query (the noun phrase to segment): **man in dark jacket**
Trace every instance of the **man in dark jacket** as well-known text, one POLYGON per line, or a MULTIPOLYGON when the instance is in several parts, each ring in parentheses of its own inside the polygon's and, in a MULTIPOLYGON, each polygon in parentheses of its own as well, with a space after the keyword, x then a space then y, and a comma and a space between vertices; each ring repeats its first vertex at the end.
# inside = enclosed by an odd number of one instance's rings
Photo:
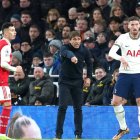
POLYGON ((111 82, 112 78, 112 76, 111 75, 107 75, 107 74, 104 68, 102 67, 97 67, 95 70, 95 79, 96 79, 95 83, 92 84, 91 89, 87 98, 85 105, 89 106, 92 105, 103 105, 103 101, 104 89, 106 85, 110 82, 111 82))
POLYGON ((35 67, 34 70, 34 74, 35 80, 30 83, 29 90, 30 91, 29 98, 29 103, 30 105, 34 105, 35 102, 37 97, 43 98, 41 99, 43 100, 45 105, 51 105, 52 101, 53 103, 54 93, 54 86, 52 81, 50 77, 48 76, 44 76, 44 73, 42 68, 40 67, 35 67))
POLYGON ((82 132, 82 108, 81 110, 82 102, 82 94, 83 80, 82 75, 83 77, 83 68, 86 63, 87 67, 87 77, 84 81, 85 86, 86 85, 90 85, 90 79, 92 76, 92 66, 91 57, 89 52, 88 49, 83 46, 83 44, 81 44, 81 39, 80 34, 76 31, 72 31, 70 34, 70 44, 66 45, 61 47, 60 56, 61 54, 61 67, 59 77, 59 107, 57 117, 56 134, 56 138, 61 138, 63 133, 63 127, 64 121, 70 95, 72 97, 74 112, 75 133, 75 138, 81 138, 82 132))

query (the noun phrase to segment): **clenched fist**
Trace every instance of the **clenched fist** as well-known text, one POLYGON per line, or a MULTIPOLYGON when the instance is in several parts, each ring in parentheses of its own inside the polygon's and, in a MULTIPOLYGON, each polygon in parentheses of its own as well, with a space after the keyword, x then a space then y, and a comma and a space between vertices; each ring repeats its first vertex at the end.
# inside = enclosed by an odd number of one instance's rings
POLYGON ((77 56, 76 58, 75 56, 71 58, 71 62, 73 62, 75 64, 79 63, 78 62, 77 56))

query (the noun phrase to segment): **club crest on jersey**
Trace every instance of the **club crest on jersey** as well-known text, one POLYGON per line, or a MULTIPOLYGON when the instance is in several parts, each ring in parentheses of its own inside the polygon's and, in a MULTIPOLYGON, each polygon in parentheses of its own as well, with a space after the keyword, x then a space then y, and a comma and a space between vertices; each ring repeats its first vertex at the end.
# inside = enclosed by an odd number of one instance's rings
POLYGON ((128 56, 136 57, 140 56, 140 50, 128 50, 126 54, 128 56))

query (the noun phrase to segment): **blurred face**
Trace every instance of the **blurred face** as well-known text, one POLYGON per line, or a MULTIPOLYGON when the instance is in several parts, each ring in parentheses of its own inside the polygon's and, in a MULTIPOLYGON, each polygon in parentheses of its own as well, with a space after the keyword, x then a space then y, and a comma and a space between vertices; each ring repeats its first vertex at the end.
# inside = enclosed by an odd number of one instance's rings
POLYGON ((108 1, 109 0, 96 0, 97 5, 99 6, 103 6, 107 5, 108 1))
POLYGON ((93 13, 93 17, 94 21, 102 20, 103 19, 102 16, 101 12, 99 10, 95 10, 93 13))
POLYGON ((97 37, 97 42, 100 44, 106 42, 106 39, 104 35, 103 34, 99 34, 97 37))
POLYGON ((21 8, 24 8, 29 7, 30 3, 30 1, 28 0, 20 0, 20 3, 19 4, 21 8))
POLYGON ((71 9, 70 11, 69 9, 68 15, 69 19, 71 19, 72 20, 77 18, 77 11, 75 9, 71 9))
POLYGON ((42 106, 42 103, 41 102, 37 100, 35 103, 36 106, 42 106))
POLYGON ((61 17, 59 19, 58 17, 57 25, 59 28, 63 28, 66 24, 66 19, 61 17))
POLYGON ((48 15, 49 21, 53 21, 57 20, 58 17, 57 17, 56 13, 55 13, 51 11, 48 13, 48 15))
POLYGON ((88 26, 87 27, 87 22, 84 20, 78 20, 76 26, 77 30, 82 32, 86 31, 88 26))
POLYGON ((14 43, 13 45, 12 43, 12 48, 15 50, 20 50, 20 43, 14 43))
POLYGON ((87 78, 87 70, 85 69, 83 69, 83 79, 87 78))
POLYGON ((41 79, 44 75, 43 69, 39 67, 35 67, 34 71, 34 75, 35 79, 41 79))
POLYGON ((4 30, 4 37, 8 39, 10 41, 15 39, 16 35, 16 31, 14 26, 13 26, 9 27, 9 28, 4 30))
POLYGON ((95 77, 97 80, 101 80, 102 78, 106 76, 106 73, 103 69, 99 68, 100 69, 96 69, 95 72, 95 77))
POLYGON ((133 36, 137 36, 139 33, 140 26, 140 22, 136 20, 134 21, 130 21, 128 25, 129 31, 130 29, 130 34, 133 36))
POLYGON ((16 66, 20 65, 20 61, 14 56, 12 56, 12 65, 15 66, 16 66))
POLYGON ((4 8, 8 8, 11 4, 9 0, 2 0, 2 7, 4 8))
POLYGON ((24 72, 22 71, 17 73, 15 71, 14 76, 14 78, 17 82, 19 79, 23 79, 25 76, 24 72))
POLYGON ((109 25, 111 31, 115 32, 119 30, 119 23, 118 23, 114 21, 112 21, 109 25))
POLYGON ((21 16, 21 20, 22 24, 24 24, 25 25, 30 23, 31 21, 31 16, 27 14, 22 14, 21 16))
POLYGON ((30 44, 27 42, 22 42, 21 44, 21 48, 22 52, 28 52, 31 48, 30 44))
POLYGON ((94 31, 95 33, 99 33, 103 31, 104 29, 103 25, 99 24, 96 24, 95 22, 94 27, 94 31))
POLYGON ((50 52, 51 54, 55 54, 58 50, 55 46, 50 46, 50 52))
POLYGON ((79 12, 77 13, 78 19, 84 19, 86 17, 86 13, 84 12, 79 12))
POLYGON ((62 33, 62 37, 68 37, 70 33, 70 27, 67 26, 63 28, 62 33))
POLYGON ((81 4, 83 8, 87 8, 91 5, 90 4, 88 1, 82 0, 81 4))
POLYGON ((123 21, 123 28, 125 32, 128 32, 129 30, 128 25, 128 21, 123 21))
POLYGON ((45 38, 49 40, 51 40, 55 37, 51 31, 46 31, 45 34, 45 38))
POLYGON ((40 58, 36 57, 34 57, 32 63, 34 66, 39 66, 39 65, 41 62, 40 58))
POLYGON ((32 28, 32 26, 29 30, 29 35, 31 39, 31 40, 35 40, 39 35, 40 34, 37 28, 32 28))
POLYGON ((139 16, 140 18, 140 7, 137 7, 135 10, 135 11, 138 17, 139 16))
POLYGON ((81 37, 77 36, 74 37, 70 39, 70 43, 74 48, 78 49, 80 47, 81 41, 81 37))
POLYGON ((116 7, 114 10, 114 16, 118 17, 122 16, 122 11, 120 7, 116 7))
POLYGON ((11 18, 10 21, 14 26, 16 29, 20 28, 21 26, 21 22, 18 20, 14 18, 11 18))
POLYGON ((46 57, 43 59, 44 61, 45 66, 52 66, 53 64, 53 57, 46 57))

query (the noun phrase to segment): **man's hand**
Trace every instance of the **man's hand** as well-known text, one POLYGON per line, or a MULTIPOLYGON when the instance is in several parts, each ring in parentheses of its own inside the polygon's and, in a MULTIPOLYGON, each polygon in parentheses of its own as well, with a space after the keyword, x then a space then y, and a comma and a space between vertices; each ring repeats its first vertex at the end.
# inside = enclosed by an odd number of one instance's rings
POLYGON ((75 56, 71 58, 71 62, 73 62, 75 64, 79 63, 78 62, 77 56, 76 58, 75 56))
POLYGON ((121 56, 120 61, 122 64, 125 70, 129 67, 128 63, 123 56, 122 58, 121 56))
POLYGON ((16 73, 22 73, 23 71, 22 67, 21 66, 17 66, 16 69, 16 73))

